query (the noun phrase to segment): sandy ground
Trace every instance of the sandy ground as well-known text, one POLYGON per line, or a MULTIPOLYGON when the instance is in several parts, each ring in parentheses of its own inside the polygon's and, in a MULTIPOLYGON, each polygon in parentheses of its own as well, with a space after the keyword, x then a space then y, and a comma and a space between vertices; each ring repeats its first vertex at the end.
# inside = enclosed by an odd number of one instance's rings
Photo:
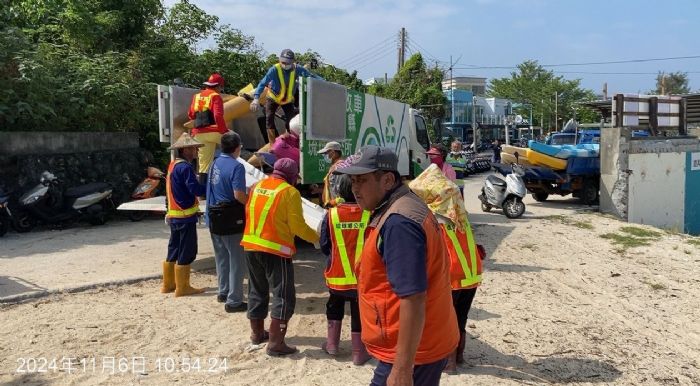
MULTIPOLYGON (((467 195, 476 236, 489 252, 483 286, 478 291, 470 316, 465 363, 456 375, 443 375, 444 385, 545 384, 700 384, 700 246, 686 236, 664 233, 648 236, 650 245, 623 249, 601 234, 624 234, 619 230, 628 224, 583 209, 572 199, 555 199, 544 204, 527 199, 528 211, 523 219, 509 220, 498 212, 482 213, 473 199, 478 183, 470 183, 467 195)), ((75 293, 52 295, 20 304, 0 305, 0 384, 175 384, 368 385, 375 361, 358 368, 350 362, 349 317, 345 321, 339 358, 330 360, 319 348, 325 337, 325 289, 322 282, 323 258, 311 247, 304 248, 295 261, 298 299, 297 312, 290 324, 289 343, 298 345, 300 353, 288 358, 270 358, 259 348, 248 346, 248 324, 244 314, 227 314, 214 298, 215 274, 208 270, 193 275, 193 284, 210 288, 205 295, 180 299, 158 293, 159 282, 154 280, 75 293)), ((164 250, 168 230, 154 220, 135 226, 118 222, 107 228, 77 229, 17 236, 0 241, 0 268, 3 275, 50 288, 91 280, 102 279, 106 268, 114 278, 155 274, 164 250), (34 237, 28 245, 22 236, 34 237)), ((209 235, 200 236, 203 259, 211 257, 209 235)))

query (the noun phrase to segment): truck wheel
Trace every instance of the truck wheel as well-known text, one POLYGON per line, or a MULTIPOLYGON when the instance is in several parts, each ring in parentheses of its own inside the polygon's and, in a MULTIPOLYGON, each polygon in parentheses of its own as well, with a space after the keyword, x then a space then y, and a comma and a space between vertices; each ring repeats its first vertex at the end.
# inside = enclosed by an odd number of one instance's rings
POLYGON ((520 217, 525 211, 525 205, 521 200, 514 196, 510 196, 503 203, 502 207, 504 213, 506 217, 513 219, 520 217))
POLYGON ((36 220, 27 213, 16 213, 12 220, 12 227, 19 233, 25 233, 31 231, 36 225, 36 220))
POLYGON ((135 211, 128 211, 128 216, 129 220, 133 222, 137 222, 141 221, 145 218, 148 213, 147 211, 143 211, 139 210, 140 211, 133 210, 135 211))
POLYGON ((592 205, 598 202, 599 196, 599 190, 597 184, 591 181, 587 181, 584 185, 583 189, 580 192, 580 198, 583 204, 588 205, 592 205))
POLYGON ((544 192, 535 192, 537 193, 533 193, 532 196, 536 201, 541 202, 545 202, 547 199, 549 195, 548 193, 544 192))

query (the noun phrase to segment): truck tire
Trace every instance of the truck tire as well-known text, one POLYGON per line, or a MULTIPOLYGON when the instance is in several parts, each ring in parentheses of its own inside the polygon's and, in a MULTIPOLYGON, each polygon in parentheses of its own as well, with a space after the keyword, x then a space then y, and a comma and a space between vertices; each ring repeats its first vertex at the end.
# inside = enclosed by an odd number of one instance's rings
POLYGON ((598 184, 591 180, 587 180, 579 193, 579 197, 583 204, 588 205, 592 205, 597 203, 599 199, 599 191, 598 184))
POLYGON ((139 210, 131 210, 133 211, 128 211, 128 216, 129 220, 133 222, 137 222, 141 221, 145 218, 148 213, 147 211, 139 210))
POLYGON ((544 192, 534 192, 536 193, 532 193, 532 196, 535 201, 540 202, 545 202, 547 199, 549 195, 548 193, 544 192))

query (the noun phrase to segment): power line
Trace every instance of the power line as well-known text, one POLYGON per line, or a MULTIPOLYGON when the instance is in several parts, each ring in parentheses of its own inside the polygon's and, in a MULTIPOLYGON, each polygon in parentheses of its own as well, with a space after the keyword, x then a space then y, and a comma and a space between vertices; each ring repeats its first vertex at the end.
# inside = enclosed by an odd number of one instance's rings
POLYGON ((396 53, 392 51, 388 51, 384 53, 384 54, 377 57, 361 66, 354 69, 356 71, 358 71, 379 60, 385 58, 391 54, 392 55, 396 53))
MULTIPOLYGON (((614 61, 594 62, 572 63, 550 64, 539 64, 543 67, 553 67, 576 66, 596 65, 613 64, 638 63, 646 62, 674 60, 691 59, 696 59, 700 58, 700 55, 694 55, 690 56, 682 56, 674 57, 656 58, 621 60, 614 61)), ((507 66, 467 65, 464 67, 454 68, 457 69, 462 69, 466 70, 479 69, 516 69, 518 66, 507 66)))
POLYGON ((411 42, 420 49, 421 52, 425 52, 429 58, 433 60, 434 61, 443 62, 439 60, 426 49, 421 46, 415 39, 410 39, 410 43, 411 42))
POLYGON ((369 51, 374 49, 379 46, 383 45, 389 41, 393 40, 396 41, 396 36, 392 35, 382 41, 370 47, 369 47, 362 51, 354 55, 343 60, 337 62, 338 65, 340 65, 347 62, 352 61, 358 57, 363 55, 369 51))
MULTIPOLYGON (((586 74, 607 75, 658 75, 658 72, 597 72, 575 71, 554 71, 555 73, 564 74, 586 74)), ((700 71, 677 71, 682 73, 693 74, 700 73, 700 71)))
POLYGON ((395 52, 395 48, 393 44, 385 45, 377 48, 369 52, 353 61, 347 63, 342 67, 348 67, 346 68, 363 66, 365 64, 369 61, 373 61, 378 55, 384 54, 388 52, 395 52))
POLYGON ((347 60, 342 64, 340 64, 337 66, 346 67, 356 66, 366 61, 387 50, 392 50, 396 44, 396 40, 390 40, 385 42, 381 45, 365 51, 364 53, 356 56, 352 60, 347 60))

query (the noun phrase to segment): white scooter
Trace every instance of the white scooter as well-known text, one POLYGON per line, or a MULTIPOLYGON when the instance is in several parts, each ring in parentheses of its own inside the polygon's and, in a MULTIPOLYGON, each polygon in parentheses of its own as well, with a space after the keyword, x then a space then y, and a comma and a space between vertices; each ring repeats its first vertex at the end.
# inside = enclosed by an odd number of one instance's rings
POLYGON ((493 207, 502 209, 505 216, 509 218, 519 218, 525 211, 525 205, 522 201, 527 192, 523 177, 525 173, 524 169, 519 164, 512 164, 512 173, 506 175, 505 180, 493 175, 489 175, 484 182, 481 193, 478 197, 481 202, 481 207, 484 212, 489 212, 493 207))

